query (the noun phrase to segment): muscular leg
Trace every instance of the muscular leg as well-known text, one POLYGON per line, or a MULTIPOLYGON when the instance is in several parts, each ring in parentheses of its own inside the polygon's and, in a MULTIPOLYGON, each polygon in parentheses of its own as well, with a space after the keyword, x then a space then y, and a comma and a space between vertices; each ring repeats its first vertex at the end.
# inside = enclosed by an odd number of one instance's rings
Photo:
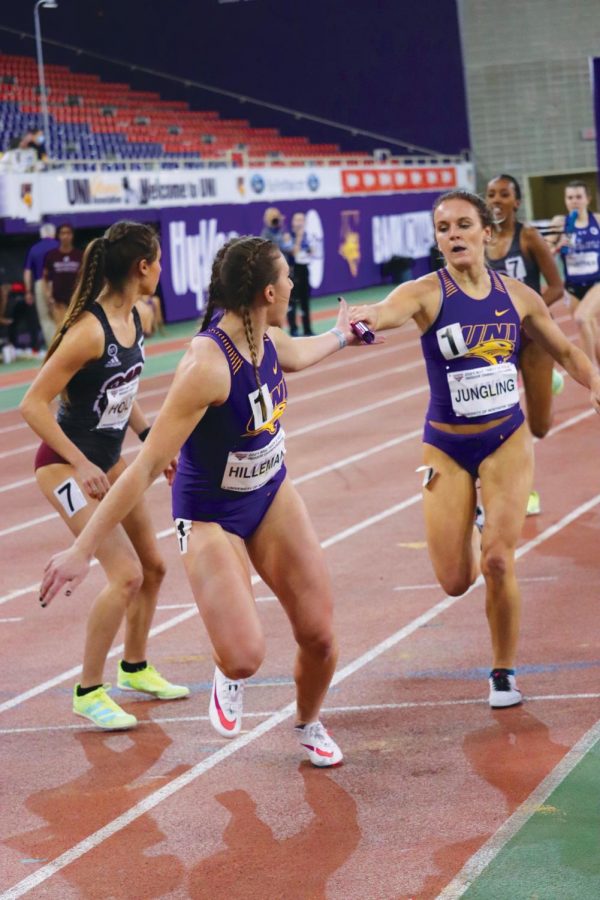
POLYGON ((336 666, 338 651, 333 629, 333 602, 331 585, 323 553, 303 502, 290 480, 285 479, 262 523, 247 542, 248 551, 256 570, 277 596, 290 620, 298 647, 294 673, 297 695, 297 722, 303 724, 316 721, 336 666))
MULTIPOLYGON (((166 572, 165 564, 159 550, 146 500, 142 498, 127 517, 123 521, 123 527, 133 545, 142 567, 143 579, 142 584, 135 598, 127 605, 124 650, 124 659, 131 663, 141 662, 147 659, 147 639, 156 607, 160 587, 166 572)), ((125 462, 121 460, 109 473, 109 477, 112 483, 126 467, 125 462)))
POLYGON ((216 523, 194 522, 188 538, 187 552, 181 556, 198 608, 212 645, 216 664, 226 677, 233 680, 241 680, 255 673, 264 658, 265 644, 253 594, 246 550, 243 541, 237 536, 227 533, 216 523))
POLYGON ((471 475, 440 449, 426 443, 422 446, 425 465, 433 467, 436 473, 428 486, 423 489, 424 514, 429 555, 437 578, 444 590, 451 596, 459 596, 469 588, 479 574, 478 548, 480 537, 478 532, 474 536, 474 522, 476 499, 475 483, 471 475))
MULTIPOLYGON (((142 583, 142 573, 134 550, 123 529, 119 525, 99 547, 96 556, 106 575, 108 583, 95 599, 87 619, 81 686, 86 687, 102 683, 106 658, 122 620, 126 608, 135 598, 142 583)), ((77 481, 75 470, 70 465, 54 464, 37 470, 36 478, 41 489, 51 504, 59 513, 74 535, 80 534, 99 502, 87 496, 87 505, 69 518, 53 493, 54 489, 68 478, 73 478, 77 481)), ((79 487, 86 496, 81 483, 79 487)))
POLYGON ((527 419, 529 427, 533 435, 538 438, 543 438, 550 429, 553 417, 552 402, 552 381, 553 359, 544 349, 534 342, 527 342, 520 353, 520 366, 525 390, 527 419))
POLYGON ((575 310, 574 317, 580 331, 582 344, 582 348, 595 365, 598 365, 598 358, 597 354, 598 342, 598 330, 597 317, 600 312, 600 283, 593 286, 585 295, 583 299, 575 310))
POLYGON ((514 667, 520 620, 520 594, 515 572, 514 553, 524 522, 527 500, 531 487, 533 468, 533 453, 531 437, 524 424, 502 445, 482 463, 479 470, 482 500, 486 513, 486 522, 482 537, 481 569, 486 583, 486 612, 491 634, 494 667, 509 668, 514 667))

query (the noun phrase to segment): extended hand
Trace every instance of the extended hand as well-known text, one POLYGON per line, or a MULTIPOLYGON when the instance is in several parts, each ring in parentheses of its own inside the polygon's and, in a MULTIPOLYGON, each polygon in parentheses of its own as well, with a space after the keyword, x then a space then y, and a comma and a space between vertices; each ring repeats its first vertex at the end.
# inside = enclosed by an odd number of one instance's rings
POLYGON ((40 590, 39 599, 42 607, 46 607, 61 589, 66 586, 65 595, 69 596, 76 587, 86 577, 90 563, 88 559, 77 550, 74 545, 67 550, 53 556, 45 568, 40 590))

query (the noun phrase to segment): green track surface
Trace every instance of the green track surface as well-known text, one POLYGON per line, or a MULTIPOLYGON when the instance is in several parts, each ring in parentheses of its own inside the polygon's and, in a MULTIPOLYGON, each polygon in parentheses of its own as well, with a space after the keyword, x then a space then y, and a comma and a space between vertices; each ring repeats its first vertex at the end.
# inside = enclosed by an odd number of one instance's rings
MULTIPOLYGON (((29 385, 24 384, 2 387, 2 375, 23 370, 31 370, 33 366, 39 367, 41 361, 37 363, 31 360, 19 360, 9 365, 0 365, 0 412, 17 408, 29 385)), ((173 372, 182 354, 182 350, 160 352, 160 350, 153 349, 153 354, 146 359, 142 381, 150 377, 173 372)), ((159 348, 161 344, 169 341, 191 339, 197 329, 197 321, 193 320, 165 326, 165 334, 147 340, 146 347, 159 348)), ((313 325, 315 332, 319 333, 331 327, 337 315, 337 295, 328 295, 311 300, 311 310, 315 315, 330 312, 330 316, 316 320, 313 325)), ((391 285, 385 285, 345 294, 347 301, 354 304, 366 301, 375 301, 381 299, 391 289, 391 285)))
POLYGON ((577 765, 476 880, 463 896, 469 900, 592 900, 600 897, 600 812, 599 795, 600 773, 600 743, 596 743, 577 765))

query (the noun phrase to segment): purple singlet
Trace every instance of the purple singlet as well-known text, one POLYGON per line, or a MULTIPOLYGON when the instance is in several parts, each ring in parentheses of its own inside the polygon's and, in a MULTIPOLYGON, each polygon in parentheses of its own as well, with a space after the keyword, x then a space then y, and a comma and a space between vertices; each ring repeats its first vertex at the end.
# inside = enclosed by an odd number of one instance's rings
POLYGON ((484 423, 511 413, 520 408, 517 381, 517 364, 520 345, 520 318, 503 281, 497 273, 488 269, 491 282, 491 290, 487 297, 480 300, 472 298, 463 292, 445 268, 437 272, 441 286, 441 303, 437 318, 422 336, 421 341, 430 387, 430 401, 426 420, 449 424, 470 423, 484 423))
POLYGON ((212 339, 218 345, 228 360, 231 378, 230 395, 224 404, 209 408, 181 449, 172 495, 173 518, 195 521, 216 521, 226 529, 245 538, 257 527, 275 493, 285 476, 284 453, 284 434, 280 421, 287 404, 287 389, 274 346, 268 335, 264 334, 264 355, 259 367, 262 400, 261 404, 253 366, 243 358, 226 333, 212 324, 201 336, 212 339))

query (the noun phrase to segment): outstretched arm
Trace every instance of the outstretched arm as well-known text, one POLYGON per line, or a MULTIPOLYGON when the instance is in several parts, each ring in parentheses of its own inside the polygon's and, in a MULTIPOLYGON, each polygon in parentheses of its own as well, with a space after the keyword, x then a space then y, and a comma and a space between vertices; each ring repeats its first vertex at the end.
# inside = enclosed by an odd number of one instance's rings
POLYGON ((523 326, 530 337, 539 344, 579 383, 591 391, 591 402, 596 411, 600 413, 600 374, 584 352, 569 341, 551 317, 548 309, 541 297, 525 285, 510 278, 510 292, 516 299, 523 326))
POLYGON ((347 344, 359 343, 350 327, 348 307, 344 299, 340 300, 337 320, 334 329, 317 336, 293 338, 281 329, 277 328, 269 328, 269 334, 275 346, 281 367, 286 372, 298 371, 313 365, 342 348, 347 344))
POLYGON ((132 464, 118 479, 70 548, 52 558, 46 567, 40 591, 40 600, 45 607, 65 584, 72 590, 81 582, 87 573, 91 559, 96 549, 114 527, 126 517, 158 475, 163 471, 202 417, 210 404, 224 402, 229 393, 230 377, 226 361, 219 349, 210 342, 199 337, 180 362, 165 402, 140 452, 132 464))
POLYGON ((404 283, 395 288, 381 301, 375 304, 358 306, 350 308, 350 318, 351 322, 365 321, 373 332, 402 326, 413 317, 424 331, 435 317, 439 303, 440 288, 437 276, 431 274, 417 280, 404 283))

